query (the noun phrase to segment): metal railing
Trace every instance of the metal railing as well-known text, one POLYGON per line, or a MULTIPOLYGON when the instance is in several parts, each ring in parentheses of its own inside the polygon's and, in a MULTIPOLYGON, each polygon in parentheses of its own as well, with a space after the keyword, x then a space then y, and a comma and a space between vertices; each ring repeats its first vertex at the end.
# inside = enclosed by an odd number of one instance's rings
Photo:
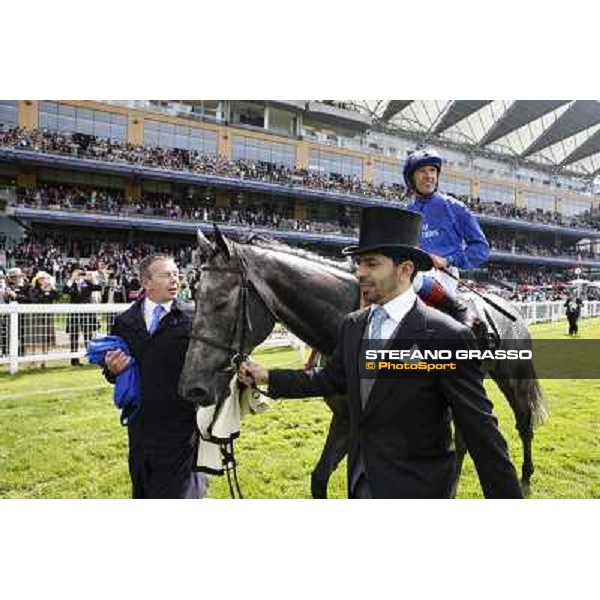
MULTIPOLYGON (((12 304, 0 304, 0 365, 7 365, 11 375, 17 373, 21 364, 30 363, 45 363, 50 361, 80 359, 85 356, 87 344, 91 339, 109 334, 116 316, 129 308, 130 304, 12 304)), ((305 344, 278 323, 269 337, 260 347, 266 348, 291 347, 303 358, 305 350, 305 344)))
MULTIPOLYGON (((58 360, 80 359, 84 357, 87 344, 90 339, 108 334, 112 327, 115 317, 129 308, 130 304, 24 304, 12 303, 0 305, 0 365, 7 365, 11 374, 17 373, 21 364, 34 362, 43 363, 58 360)), ((528 324, 557 321, 565 318, 564 301, 551 302, 522 302, 514 304, 528 324)), ((284 347, 294 348, 302 361, 307 346, 280 324, 276 324, 274 330, 260 347, 265 349, 284 347)), ((581 317, 600 317, 600 301, 585 301, 582 306, 581 317)))
MULTIPOLYGON (((512 304, 519 310, 528 324, 544 322, 554 322, 566 318, 566 310, 564 306, 564 301, 548 301, 546 302, 516 302, 512 304)), ((600 316, 600 301, 584 301, 581 310, 581 318, 587 318, 600 316)))

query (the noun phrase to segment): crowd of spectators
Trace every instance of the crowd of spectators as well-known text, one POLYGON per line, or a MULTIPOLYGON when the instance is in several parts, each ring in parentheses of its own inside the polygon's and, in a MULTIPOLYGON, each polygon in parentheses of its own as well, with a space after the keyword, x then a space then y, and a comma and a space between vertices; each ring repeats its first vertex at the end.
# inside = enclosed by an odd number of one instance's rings
POLYGON ((508 219, 517 219, 532 222, 571 228, 600 229, 600 220, 597 215, 593 215, 588 211, 575 215, 568 216, 556 211, 545 211, 541 209, 537 209, 533 210, 526 207, 520 207, 513 204, 506 203, 485 201, 478 197, 464 196, 455 196, 460 200, 464 202, 473 212, 487 215, 500 217, 508 219))
MULTIPOLYGON (((93 241, 65 243, 61 238, 47 237, 43 239, 26 241, 6 250, 7 268, 0 268, 0 304, 9 302, 32 303, 74 302, 81 303, 81 296, 74 292, 74 286, 77 281, 89 288, 90 293, 86 296, 86 303, 108 303, 131 302, 138 298, 142 290, 138 272, 138 264, 144 256, 154 252, 164 252, 173 255, 180 268, 181 278, 180 301, 193 301, 196 280, 195 251, 192 246, 142 243, 128 244, 93 241)), ((480 289, 494 292, 511 301, 537 301, 564 300, 568 291, 566 273, 558 276, 556 271, 548 267, 502 266, 492 265, 487 268, 486 281, 477 283, 480 289)), ((43 345, 50 343, 51 335, 43 334, 43 345)), ((78 340, 71 341, 72 349, 77 350, 78 340)), ((91 335, 90 331, 83 329, 83 335, 91 335)), ((46 326, 35 331, 46 332, 46 326)), ((77 332, 73 325, 69 333, 77 332)))
MULTIPOLYGON (((189 150, 135 145, 78 133, 58 133, 37 129, 30 130, 20 127, 14 127, 0 132, 0 145, 33 150, 38 152, 53 153, 112 162, 131 164, 156 168, 191 172, 232 178, 253 180, 282 185, 303 187, 322 191, 399 201, 403 199, 407 190, 399 183, 375 185, 355 175, 347 175, 295 168, 275 163, 242 159, 232 160, 218 156, 201 154, 195 150, 189 150)), ((580 214, 568 216, 555 211, 534 210, 508 203, 491 202, 467 195, 458 197, 477 213, 507 218, 568 227, 600 229, 600 219, 588 211, 580 214)))
POLYGON ((9 200, 9 204, 47 209, 78 210, 124 216, 170 218, 168 219, 213 222, 252 227, 262 227, 279 230, 348 235, 358 234, 358 221, 349 217, 342 212, 335 221, 321 221, 286 217, 280 207, 273 202, 263 202, 259 204, 243 203, 234 199, 229 207, 217 207, 214 203, 204 200, 194 200, 178 201, 165 194, 146 194, 139 200, 126 201, 123 191, 54 184, 41 184, 34 188, 18 188, 14 197, 9 200))
MULTIPOLYGON (((59 302, 76 304, 117 303, 129 303, 139 298, 143 290, 138 271, 139 261, 149 253, 161 251, 172 254, 181 266, 179 300, 186 303, 192 300, 195 286, 195 271, 189 268, 192 260, 192 251, 183 247, 156 246, 149 244, 138 244, 134 246, 106 243, 96 243, 92 254, 85 257, 80 255, 82 250, 77 243, 68 247, 59 240, 47 239, 42 241, 24 242, 6 252, 10 262, 20 265, 0 269, 0 304, 51 304, 59 302)), ((19 355, 45 353, 57 345, 59 322, 53 313, 43 312, 34 314, 20 314, 18 332, 19 355)), ((93 312, 70 312, 66 318, 66 328, 60 325, 61 336, 66 335, 71 352, 76 353, 86 346, 103 325, 109 331, 113 316, 109 315, 102 317, 93 312)), ((9 348, 9 315, 0 314, 0 354, 7 355, 9 348)), ((72 355, 71 364, 76 367, 81 364, 78 357, 72 355)))
MULTIPOLYGON (((536 302, 559 301, 564 302, 575 288, 570 282, 578 276, 572 273, 559 273, 547 267, 513 266, 502 266, 492 265, 487 267, 486 282, 479 282, 476 287, 481 291, 491 292, 513 302, 536 302)), ((597 289, 593 287, 587 287, 584 292, 582 298, 589 300, 599 300, 600 296, 597 289)))
MULTIPOLYGON (((38 208, 80 210, 126 216, 152 217, 221 223, 249 227, 261 227, 283 231, 298 231, 315 233, 358 235, 358 219, 341 211, 336 220, 324 221, 294 219, 284 216, 282 209, 272 202, 264 202, 260 204, 248 204, 234 199, 229 207, 218 207, 206 200, 176 202, 171 196, 154 194, 144 196, 141 200, 128 202, 122 191, 51 184, 43 184, 33 189, 19 188, 13 203, 38 208)), ((524 240, 513 233, 488 232, 487 236, 492 250, 535 256, 556 257, 572 257, 581 260, 597 260, 599 255, 591 249, 584 249, 573 246, 558 246, 531 239, 524 240)))
MULTIPOLYGON (((65 241, 65 236, 58 235, 28 240, 5 248, 6 262, 5 270, 19 266, 27 279, 32 280, 38 272, 45 272, 51 275, 59 289, 63 286, 75 269, 83 269, 88 275, 93 274, 93 278, 98 280, 104 289, 110 277, 114 278, 116 284, 124 286, 126 300, 135 299, 135 293, 140 287, 137 271, 140 260, 152 252, 163 252, 173 255, 187 281, 194 279, 195 249, 193 245, 179 244, 155 244, 138 242, 130 244, 89 239, 84 241, 65 241)), ((493 283, 498 283, 508 288, 514 288, 525 285, 536 287, 555 285, 559 280, 556 275, 556 270, 550 267, 516 266, 502 266, 492 265, 487 268, 487 279, 493 283)), ((531 247, 523 248, 531 254, 535 252, 531 247)), ((497 245, 491 237, 492 246, 497 245)))
POLYGON ((505 266, 491 265, 487 267, 488 280, 501 283, 513 288, 520 286, 542 287, 556 285, 564 280, 557 278, 557 272, 549 267, 519 266, 505 266))
POLYGON ((242 159, 233 160, 218 156, 202 154, 195 150, 135 145, 78 133, 56 133, 37 129, 29 130, 18 126, 0 132, 0 145, 54 154, 150 167, 240 179, 256 180, 268 183, 303 187, 328 192, 398 200, 404 196, 405 188, 398 184, 385 184, 375 185, 356 176, 301 169, 271 162, 242 159))
POLYGON ((531 237, 526 240, 519 238, 513 233, 503 233, 494 232, 486 235, 492 251, 506 252, 514 254, 549 257, 571 257, 580 260, 598 260, 599 255, 591 249, 578 248, 575 246, 557 246, 537 241, 531 237))
MULTIPOLYGON (((54 287, 59 293, 57 301, 61 300, 60 295, 76 270, 85 279, 100 287, 98 295, 94 297, 96 302, 128 302, 137 299, 141 291, 141 284, 138 274, 138 263, 150 253, 161 252, 173 255, 181 269, 182 299, 188 299, 192 291, 194 275, 193 267, 194 253, 191 247, 180 245, 158 245, 142 243, 130 244, 95 242, 78 243, 74 242, 67 244, 57 238, 49 237, 39 241, 26 241, 6 249, 7 269, 0 269, 0 275, 6 279, 10 273, 18 271, 26 285, 35 279, 38 273, 47 273, 51 279, 54 287)), ((3 302, 15 300, 25 303, 31 301, 28 291, 24 291, 19 300, 5 296, 3 302)))

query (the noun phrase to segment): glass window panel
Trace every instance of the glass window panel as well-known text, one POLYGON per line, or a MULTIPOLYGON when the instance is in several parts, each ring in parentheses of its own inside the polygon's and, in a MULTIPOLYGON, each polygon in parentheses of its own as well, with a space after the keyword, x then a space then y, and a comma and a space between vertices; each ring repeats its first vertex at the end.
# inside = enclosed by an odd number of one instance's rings
POLYGON ((450 175, 448 176, 442 176, 440 183, 440 188, 442 192, 451 193, 457 196, 468 195, 470 194, 470 181, 465 179, 456 177, 450 175))
POLYGON ((189 149, 189 137, 184 135, 175 135, 174 147, 182 149, 189 149))
POLYGON ((0 123, 8 125, 16 125, 18 121, 16 112, 10 107, 4 106, 0 106, 0 123))
POLYGON ((96 120, 94 128, 94 135, 104 138, 110 138, 110 124, 98 122, 96 120))
POLYGON ((590 210, 590 203, 588 202, 572 200, 563 200, 561 212, 567 216, 571 216, 583 213, 590 210))
POLYGON ((7 125, 18 125, 18 102, 10 100, 0 100, 0 123, 7 125))
POLYGON ((392 165, 385 163, 377 163, 374 179, 375 184, 379 184, 384 183, 388 185, 402 183, 402 178, 399 165, 392 165))
POLYGON ((121 115, 113 114, 112 117, 112 124, 118 127, 127 127, 127 119, 125 116, 121 115))
POLYGON ((59 116, 67 116, 72 117, 74 118, 76 114, 76 109, 75 107, 63 104, 59 104, 58 109, 59 116))
POLYGON ((126 141, 127 133, 126 126, 118 126, 113 124, 111 127, 111 138, 115 140, 122 141, 126 141))
POLYGON ((98 123, 110 124, 111 122, 111 114, 103 111, 93 111, 94 115, 94 120, 98 123))
POLYGON ((42 101, 39 106, 41 112, 52 113, 53 113, 57 112, 58 106, 59 105, 55 102, 49 101, 42 101))
POLYGON ((144 145, 147 146, 154 146, 158 145, 158 133, 154 131, 146 129, 144 131, 144 145))
POLYGON ((554 199, 555 198, 534 193, 524 192, 522 195, 523 202, 528 209, 533 210, 540 209, 545 211, 550 210, 554 210, 554 199))
POLYGON ((76 131, 83 134, 92 135, 94 134, 94 123, 93 119, 85 119, 78 117, 76 125, 76 131))
POLYGON ((157 145, 160 147, 168 148, 172 147, 172 144, 169 136, 163 132, 161 130, 158 134, 158 140, 157 145))
POLYGON ((512 189, 502 185, 496 184, 481 183, 479 196, 483 201, 500 202, 498 203, 509 204, 514 203, 514 193, 512 189))
POLYGON ((169 148, 173 148, 175 144, 175 136, 170 133, 165 132, 163 131, 160 136, 160 145, 163 147, 169 148))
POLYGON ((287 153, 286 162, 286 163, 289 167, 293 167, 295 164, 295 151, 291 149, 289 149, 287 153))
POLYGON ((40 127, 43 129, 47 129, 51 131, 58 131, 58 115, 49 113, 42 113, 40 116, 40 127))
POLYGON ((152 133, 159 131, 159 123, 155 121, 149 120, 145 120, 144 125, 144 131, 147 132, 154 132, 152 133))
POLYGON ((63 132, 75 132, 75 117, 60 115, 59 113, 58 120, 58 131, 63 132))
POLYGON ((78 108, 77 108, 76 112, 76 116, 77 120, 84 120, 93 121, 94 119, 94 111, 86 109, 78 108))

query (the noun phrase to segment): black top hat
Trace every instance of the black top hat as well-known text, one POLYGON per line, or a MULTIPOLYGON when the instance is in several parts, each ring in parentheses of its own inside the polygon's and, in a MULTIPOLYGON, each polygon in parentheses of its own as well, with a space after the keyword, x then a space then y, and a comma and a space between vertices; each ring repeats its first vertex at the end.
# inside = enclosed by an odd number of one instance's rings
POLYGON ((434 267, 430 255, 418 248, 420 242, 422 219, 419 213, 399 208, 376 207, 362 209, 359 242, 358 246, 348 246, 341 251, 343 255, 357 255, 372 252, 397 255, 406 255, 407 260, 413 260, 416 270, 428 270, 434 267))

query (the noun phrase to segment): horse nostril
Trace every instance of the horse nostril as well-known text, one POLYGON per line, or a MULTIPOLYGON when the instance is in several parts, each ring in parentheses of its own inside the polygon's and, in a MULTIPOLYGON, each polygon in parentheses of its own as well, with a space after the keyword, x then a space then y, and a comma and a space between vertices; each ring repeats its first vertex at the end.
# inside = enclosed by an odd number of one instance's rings
POLYGON ((202 405, 206 405, 210 404, 208 395, 204 389, 200 388, 191 388, 187 390, 185 395, 187 399, 197 404, 202 405))

